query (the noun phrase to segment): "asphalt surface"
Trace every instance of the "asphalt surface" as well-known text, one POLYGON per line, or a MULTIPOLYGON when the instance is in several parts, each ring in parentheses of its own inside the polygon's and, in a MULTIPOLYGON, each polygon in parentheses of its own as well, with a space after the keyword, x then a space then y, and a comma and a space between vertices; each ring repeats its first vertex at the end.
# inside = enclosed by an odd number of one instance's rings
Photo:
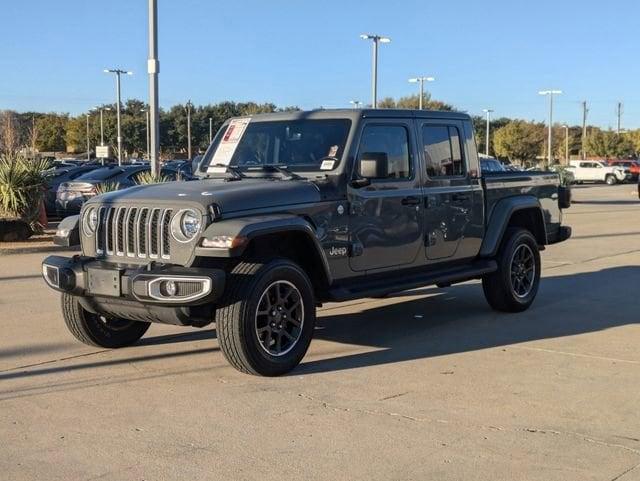
POLYGON ((329 480, 640 480, 640 303, 640 209, 634 185, 578 187, 573 191, 576 202, 564 217, 575 233, 571 240, 543 252, 543 281, 533 308, 522 314, 500 314, 489 310, 477 281, 442 289, 430 287, 387 299, 365 300, 322 307, 315 339, 302 365, 289 376, 269 379, 241 375, 225 363, 211 326, 202 330, 153 326, 138 346, 114 351, 94 349, 76 342, 63 326, 57 294, 45 287, 40 277, 41 254, 0 256, 0 480, 152 480, 175 479, 273 480, 294 479, 329 480))

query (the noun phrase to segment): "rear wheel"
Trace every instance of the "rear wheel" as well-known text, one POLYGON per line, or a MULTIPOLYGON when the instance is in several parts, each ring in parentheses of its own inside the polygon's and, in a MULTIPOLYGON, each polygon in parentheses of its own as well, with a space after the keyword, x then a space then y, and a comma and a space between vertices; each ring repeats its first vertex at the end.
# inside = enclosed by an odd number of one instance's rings
POLYGON ((229 275, 223 301, 216 313, 216 327, 221 350, 231 365, 242 372, 259 375, 272 376, 284 374, 296 367, 305 355, 311 340, 315 324, 315 305, 312 285, 307 275, 297 264, 285 259, 277 259, 267 263, 245 262, 238 264, 229 275))
POLYGON ((505 312, 520 312, 526 310, 532 303, 536 296, 538 290, 541 271, 540 256, 537 241, 529 231, 521 228, 509 228, 506 232, 496 260, 498 264, 498 271, 483 277, 483 288, 486 299, 493 309, 505 312))
POLYGON ((613 185, 617 183, 617 179, 616 178, 614 175, 608 174, 605 179, 606 184, 609 185, 613 185))
POLYGON ((108 317, 90 312, 83 308, 76 297, 63 292, 61 301, 64 320, 70 332, 80 341, 88 345, 109 348, 117 348, 131 345, 138 341, 148 330, 150 323, 108 317))

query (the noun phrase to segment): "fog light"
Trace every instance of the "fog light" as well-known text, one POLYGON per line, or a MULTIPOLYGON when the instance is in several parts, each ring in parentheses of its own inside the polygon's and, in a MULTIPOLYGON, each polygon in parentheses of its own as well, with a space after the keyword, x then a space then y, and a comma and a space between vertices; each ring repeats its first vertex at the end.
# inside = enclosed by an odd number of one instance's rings
POLYGON ((177 287, 176 282, 172 280, 171 280, 164 282, 164 289, 167 295, 171 296, 175 296, 176 295, 178 290, 177 287))

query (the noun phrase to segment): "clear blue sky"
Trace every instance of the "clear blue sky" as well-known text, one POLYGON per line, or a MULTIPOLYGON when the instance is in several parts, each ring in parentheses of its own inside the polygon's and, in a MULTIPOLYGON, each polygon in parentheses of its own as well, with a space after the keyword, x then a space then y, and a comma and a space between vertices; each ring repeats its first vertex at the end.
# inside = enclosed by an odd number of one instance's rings
MULTIPOLYGON (((358 38, 364 32, 378 33, 392 37, 392 43, 380 47, 379 95, 396 97, 416 92, 416 86, 406 82, 409 77, 423 74, 437 77, 429 87, 434 97, 476 115, 485 107, 495 108, 495 115, 541 120, 546 119, 546 101, 536 93, 541 89, 558 88, 566 92, 557 99, 555 121, 577 124, 581 121, 580 101, 586 99, 590 104, 589 122, 605 127, 615 126, 615 104, 619 99, 625 103, 623 127, 640 128, 640 61, 640 1, 552 0, 525 1, 513 0, 454 1, 302 0, 159 0, 160 99, 162 107, 191 99, 197 104, 230 99, 240 101, 250 100, 303 107, 347 107, 350 99, 370 100, 370 43, 358 38)), ((113 77, 102 73, 103 68, 117 66, 135 71, 135 76, 123 79, 123 97, 147 98, 147 0, 2 0, 0 39, 0 108, 78 113, 100 103, 114 101, 113 77)))

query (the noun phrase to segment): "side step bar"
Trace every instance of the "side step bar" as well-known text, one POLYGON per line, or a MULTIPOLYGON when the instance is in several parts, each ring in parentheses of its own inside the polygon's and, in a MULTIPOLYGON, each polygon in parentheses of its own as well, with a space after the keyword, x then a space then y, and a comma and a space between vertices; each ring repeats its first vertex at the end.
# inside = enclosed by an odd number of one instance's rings
POLYGON ((435 270, 411 274, 396 278, 395 277, 379 278, 370 281, 362 280, 355 285, 337 287, 329 290, 330 301, 343 301, 360 298, 380 296, 434 284, 452 284, 482 277, 482 276, 497 271, 497 264, 495 260, 478 260, 469 265, 453 268, 435 270))

